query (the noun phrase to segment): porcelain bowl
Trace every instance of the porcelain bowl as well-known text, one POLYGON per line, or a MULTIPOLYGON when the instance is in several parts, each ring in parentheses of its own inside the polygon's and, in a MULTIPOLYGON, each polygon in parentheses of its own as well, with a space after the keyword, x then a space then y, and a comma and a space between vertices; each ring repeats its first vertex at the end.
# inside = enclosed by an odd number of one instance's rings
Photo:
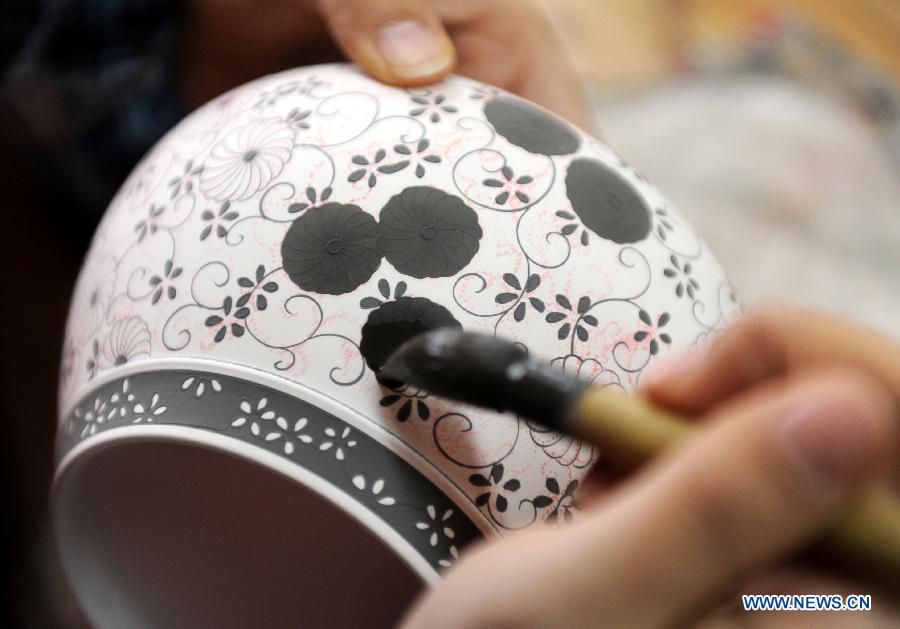
POLYGON ((259 79, 213 100, 186 118, 147 154, 118 192, 97 231, 74 294, 63 357, 54 519, 62 559, 77 597, 94 624, 101 627, 391 625, 423 584, 433 583, 469 543, 533 525, 564 526, 578 514, 578 484, 602 451, 533 423, 454 404, 412 388, 386 389, 373 376, 393 347, 422 330, 451 325, 516 339, 533 355, 593 384, 635 391, 646 368, 708 338, 738 311, 731 286, 708 249, 674 206, 607 146, 537 106, 487 85, 456 76, 428 89, 397 89, 378 84, 349 64, 306 67, 259 79))

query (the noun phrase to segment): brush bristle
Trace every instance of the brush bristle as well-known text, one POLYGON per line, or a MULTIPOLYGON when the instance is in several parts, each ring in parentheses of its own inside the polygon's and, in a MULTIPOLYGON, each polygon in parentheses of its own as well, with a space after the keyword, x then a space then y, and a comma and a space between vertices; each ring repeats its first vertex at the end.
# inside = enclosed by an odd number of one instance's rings
POLYGON ((400 346, 387 360, 378 376, 381 381, 410 384, 438 395, 500 410, 498 395, 507 385, 509 366, 527 361, 527 353, 518 345, 484 334, 463 332, 457 329, 445 328, 423 333, 400 346))

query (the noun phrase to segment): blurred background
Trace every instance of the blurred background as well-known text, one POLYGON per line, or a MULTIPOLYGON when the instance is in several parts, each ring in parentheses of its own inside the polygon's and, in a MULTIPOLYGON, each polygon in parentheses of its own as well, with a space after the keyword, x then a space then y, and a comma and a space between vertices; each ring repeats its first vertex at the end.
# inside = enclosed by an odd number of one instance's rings
MULTIPOLYGON (((538 0, 559 32, 589 90, 599 127, 608 143, 666 193, 689 216, 721 260, 747 306, 772 301, 797 303, 837 313, 898 335, 900 303, 900 1, 883 0, 538 0)), ((68 298, 80 261, 105 201, 87 200, 53 172, 54 151, 35 149, 35 131, 26 132, 6 91, 0 94, 0 250, 3 256, 2 387, 6 430, 2 441, 3 563, 13 587, 3 589, 10 600, 0 608, 11 617, 3 626, 70 629, 84 625, 59 576, 45 517, 55 423, 55 385, 68 298)), ((8 0, 0 12, 0 68, 12 66, 42 17, 41 3, 8 0)))
POLYGON ((562 35, 594 98, 597 124, 611 146, 665 192, 693 221, 731 277, 746 305, 770 301, 792 302, 827 310, 875 326, 896 335, 900 302, 900 1, 886 0, 540 0, 562 35))

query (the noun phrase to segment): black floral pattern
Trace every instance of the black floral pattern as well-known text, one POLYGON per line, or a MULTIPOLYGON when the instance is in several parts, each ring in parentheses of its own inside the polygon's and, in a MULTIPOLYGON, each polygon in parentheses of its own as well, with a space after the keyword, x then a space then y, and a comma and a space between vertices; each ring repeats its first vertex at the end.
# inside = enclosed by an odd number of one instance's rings
POLYGON ((580 145, 580 139, 572 127, 561 119, 519 98, 508 95, 500 95, 486 100, 484 108, 484 115, 498 133, 511 143, 533 153, 548 155, 566 155, 576 152, 580 145))
POLYGON ((361 331, 360 350, 368 366, 377 373, 391 353, 404 342, 425 331, 446 327, 453 327, 461 329, 461 325, 445 307, 426 298, 401 296, 395 300, 386 302, 370 313, 361 331))
MULTIPOLYGON (((563 210, 559 210, 554 214, 568 222, 563 225, 560 231, 561 234, 567 237, 572 235, 578 231, 581 226, 577 221, 577 217, 570 212, 563 210)), ((583 246, 589 246, 589 234, 587 228, 582 228, 579 238, 580 241, 583 246)))
POLYGON ((677 257, 673 253, 670 257, 671 266, 664 269, 663 273, 666 277, 676 280, 675 293, 678 298, 682 298, 686 294, 692 301, 695 297, 695 293, 699 288, 699 283, 695 278, 691 277, 692 269, 692 264, 688 261, 680 263, 677 257))
POLYGON ((638 314, 640 320, 647 329, 637 331, 633 337, 636 342, 641 343, 648 343, 649 351, 651 355, 656 355, 659 350, 659 341, 668 345, 672 342, 671 336, 667 333, 662 331, 671 319, 669 313, 663 312, 657 319, 655 326, 652 318, 647 311, 641 309, 638 314))
POLYGON ((503 513, 508 509, 508 495, 517 491, 521 486, 520 480, 513 478, 503 481, 505 471, 502 463, 497 463, 491 466, 488 476, 478 473, 472 474, 469 478, 469 482, 476 487, 485 488, 483 492, 476 496, 475 504, 480 507, 490 504, 492 497, 494 505, 498 512, 503 513))
POLYGON ((288 113, 286 117, 289 122, 294 125, 297 129, 306 130, 310 128, 310 125, 308 119, 311 114, 311 110, 301 110, 298 108, 293 108, 288 113))
POLYGON ((415 95, 410 98, 415 105, 409 112, 410 116, 427 118, 433 123, 437 123, 441 121, 441 113, 458 113, 458 108, 446 103, 446 96, 442 94, 432 95, 426 92, 424 95, 415 95))
POLYGON ((510 200, 511 195, 515 198, 522 204, 526 204, 530 202, 530 196, 521 188, 526 187, 534 181, 533 177, 529 175, 524 175, 516 177, 512 168, 505 164, 500 170, 502 179, 490 178, 483 180, 483 185, 487 187, 500 189, 500 191, 494 199, 497 204, 503 206, 510 200))
POLYGON ((430 141, 426 138, 422 138, 415 144, 415 154, 407 144, 398 144, 394 146, 394 152, 407 158, 402 161, 397 163, 398 170, 405 168, 411 163, 415 162, 415 173, 416 177, 421 179, 425 174, 425 164, 437 164, 442 161, 441 157, 433 152, 429 152, 430 141))
POLYGON ((667 240, 669 234, 673 232, 674 228, 667 207, 662 207, 654 210, 654 214, 657 222, 656 229, 656 233, 660 240, 665 241, 667 240))
POLYGON ((174 266, 172 258, 165 262, 162 274, 150 276, 149 283, 153 290, 150 304, 156 305, 160 300, 164 294, 170 301, 175 299, 177 295, 177 289, 173 282, 183 273, 183 268, 174 266))
POLYGON ((387 260, 401 273, 417 278, 452 276, 464 268, 478 251, 482 232, 476 213, 460 199, 436 188, 416 185, 391 198, 381 211, 378 229, 378 245, 387 260))
POLYGON ((567 195, 576 214, 585 226, 600 237, 622 244, 638 242, 647 237, 651 228, 650 211, 643 198, 634 187, 617 172, 598 160, 579 158, 572 161, 568 168, 565 179, 567 195))
MULTIPOLYGON (((380 279, 377 284, 378 289, 381 298, 377 297, 369 296, 362 298, 359 306, 363 309, 369 309, 376 308, 391 299, 391 291, 389 282, 385 279, 380 279)), ((398 299, 404 296, 407 290, 407 284, 403 281, 399 281, 396 285, 393 292, 393 298, 398 299)))
POLYGON ((379 174, 392 174, 400 171, 409 165, 409 160, 404 160, 393 163, 382 163, 388 153, 382 147, 376 151, 371 160, 362 155, 355 155, 351 158, 351 162, 355 165, 360 167, 351 172, 348 176, 347 180, 352 183, 359 181, 367 176, 367 184, 369 188, 374 188, 377 184, 379 174))
POLYGON ((513 273, 506 273, 502 276, 504 281, 509 287, 517 292, 504 291, 498 294, 495 298, 496 303, 501 304, 505 304, 513 302, 521 296, 522 298, 516 306, 513 312, 513 317, 516 322, 521 322, 526 316, 528 305, 534 310, 540 313, 544 313, 546 307, 545 303, 539 298, 535 296, 530 296, 526 299, 524 296, 536 290, 541 285, 541 277, 537 274, 532 274, 528 276, 523 287, 518 278, 513 273))
POLYGON ((383 396, 379 403, 384 408, 396 406, 396 419, 402 423, 407 421, 411 416, 414 409, 416 414, 422 422, 427 421, 431 415, 430 409, 426 401, 422 399, 423 394, 419 393, 411 395, 400 391, 383 396))
POLYGON ((234 338, 239 338, 243 336, 245 332, 244 321, 250 314, 250 309, 246 305, 235 308, 233 298, 229 296, 224 299, 221 307, 222 315, 211 315, 204 320, 205 327, 217 329, 212 339, 217 343, 222 342, 227 336, 229 328, 234 338))
POLYGON ((588 341, 590 332, 586 326, 593 327, 598 326, 598 320, 592 315, 586 313, 590 309, 592 302, 588 296, 583 296, 578 300, 577 309, 574 309, 570 299, 562 294, 557 294, 555 299, 556 303, 562 310, 553 311, 546 315, 546 321, 551 324, 562 323, 557 332, 558 340, 569 338, 573 331, 578 339, 583 342, 588 341))
POLYGON ((237 285, 242 290, 235 299, 231 296, 227 296, 223 301, 220 308, 221 314, 210 315, 205 319, 204 324, 207 328, 215 329, 213 340, 217 343, 221 342, 227 337, 229 330, 234 338, 240 338, 245 334, 246 322, 253 312, 254 308, 259 311, 265 310, 268 305, 267 299, 264 293, 275 293, 279 288, 277 282, 270 280, 266 281, 266 271, 264 265, 258 265, 255 272, 255 281, 249 277, 242 276, 237 279, 237 285), (256 298, 253 304, 249 302, 254 293, 256 298), (263 292, 257 292, 258 287, 263 292))
POLYGON ((334 203, 327 204, 309 209, 292 223, 284 238, 281 248, 284 269, 294 283, 304 291, 335 295, 353 291, 369 279, 380 265, 381 257, 376 241, 377 229, 375 218, 357 206, 334 203))
POLYGON ((307 187, 305 191, 306 201, 295 202, 289 205, 287 210, 289 214, 297 214, 309 208, 326 202, 330 199, 332 192, 332 188, 328 185, 319 193, 312 187, 307 187))
POLYGON ((239 277, 237 281, 238 286, 244 289, 248 289, 239 296, 235 303, 237 308, 241 308, 248 305, 252 296, 255 295, 254 303, 257 311, 263 311, 267 309, 268 305, 268 300, 266 293, 272 294, 278 291, 279 287, 278 282, 266 278, 266 270, 263 265, 259 265, 255 272, 255 281, 249 277, 243 276, 239 277), (256 291, 258 287, 262 292, 256 291))
POLYGON ((170 198, 174 199, 182 190, 186 193, 190 193, 193 189, 195 177, 203 172, 203 166, 198 166, 194 167, 193 160, 188 160, 183 168, 183 172, 179 175, 171 179, 167 184, 170 189, 170 198))
POLYGON ((138 242, 140 242, 149 234, 154 236, 160 228, 160 218, 165 211, 165 207, 155 204, 151 204, 148 209, 146 218, 139 221, 135 226, 134 230, 137 235, 138 242))
POLYGON ((237 211, 231 209, 231 205, 230 201, 225 201, 221 205, 218 211, 214 212, 208 208, 201 213, 201 218, 205 224, 198 237, 202 241, 206 240, 213 232, 217 238, 225 238, 228 232, 228 224, 238 218, 239 214, 237 211))
POLYGON ((566 486, 565 490, 561 490, 558 480, 553 477, 548 477, 544 483, 550 495, 542 494, 531 500, 536 508, 545 508, 553 505, 553 509, 548 515, 545 521, 549 524, 556 523, 562 513, 564 521, 568 523, 572 520, 574 511, 581 507, 574 496, 579 484, 578 478, 571 480, 566 486))

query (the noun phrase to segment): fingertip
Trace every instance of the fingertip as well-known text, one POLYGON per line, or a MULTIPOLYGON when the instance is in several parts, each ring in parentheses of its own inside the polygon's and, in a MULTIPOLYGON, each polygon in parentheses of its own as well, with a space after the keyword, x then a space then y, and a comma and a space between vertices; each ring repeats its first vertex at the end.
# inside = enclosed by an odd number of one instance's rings
POLYGON ((373 38, 373 43, 364 59, 359 60, 364 68, 380 80, 393 85, 411 87, 430 84, 440 81, 452 72, 456 63, 456 51, 449 37, 442 27, 415 20, 409 19, 389 22, 382 27, 373 38))
POLYGON ((696 345, 676 356, 653 363, 647 367, 641 377, 639 388, 640 392, 646 397, 669 407, 680 407, 689 402, 693 384, 703 369, 708 357, 708 352, 706 346, 696 345))
POLYGON ((853 371, 837 370, 816 382, 796 392, 787 405, 782 426, 782 434, 789 449, 808 476, 826 494, 840 494, 875 475, 885 467, 897 434, 896 415, 891 398, 883 388, 853 371))
POLYGON ((785 368, 783 345, 778 326, 771 317, 757 314, 744 317, 718 334, 713 340, 697 346, 682 356, 658 368, 660 373, 649 372, 646 396, 663 406, 692 416, 707 412, 724 401, 783 372, 785 368))
POLYGON ((453 71, 456 61, 456 50, 447 32, 430 2, 426 0, 318 0, 322 14, 335 39, 350 59, 379 81, 396 86, 411 87, 429 84, 439 81, 453 71))

